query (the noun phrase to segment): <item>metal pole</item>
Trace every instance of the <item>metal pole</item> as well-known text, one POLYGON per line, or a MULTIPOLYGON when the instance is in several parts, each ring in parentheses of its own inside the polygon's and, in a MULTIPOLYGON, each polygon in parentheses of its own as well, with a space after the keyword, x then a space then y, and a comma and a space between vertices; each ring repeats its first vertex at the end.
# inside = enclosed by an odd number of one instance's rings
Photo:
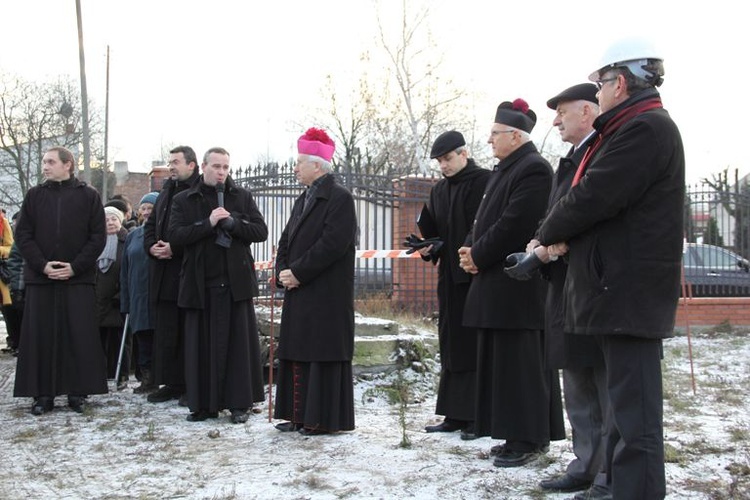
POLYGON ((119 352, 118 361, 116 369, 115 380, 115 387, 119 386, 119 378, 124 350, 127 336, 128 332, 129 320, 129 314, 126 314, 122 334, 121 344, 119 352))
POLYGON ((104 138, 104 158, 102 168, 102 186, 101 197, 103 201, 107 202, 108 192, 108 147, 108 135, 109 113, 109 104, 110 60, 110 48, 107 44, 106 61, 106 86, 105 109, 104 138))
POLYGON ((83 180, 91 185, 90 156, 90 149, 88 101, 86 79, 84 50, 82 20, 80 0, 76 0, 76 10, 78 29, 79 57, 81 87, 82 113, 83 145, 84 167, 83 180))
POLYGON ((269 362, 268 393, 269 400, 268 407, 268 422, 271 422, 273 417, 273 387, 274 379, 273 375, 274 363, 274 344, 275 324, 274 317, 276 284, 275 265, 276 247, 272 246, 271 269, 272 276, 270 281, 271 303, 269 337, 269 362))

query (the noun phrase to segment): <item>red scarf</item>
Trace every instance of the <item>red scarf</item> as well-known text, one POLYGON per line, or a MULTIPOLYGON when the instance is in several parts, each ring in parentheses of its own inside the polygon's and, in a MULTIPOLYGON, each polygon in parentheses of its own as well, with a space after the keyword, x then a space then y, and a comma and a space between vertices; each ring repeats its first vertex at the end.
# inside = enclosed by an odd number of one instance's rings
POLYGON ((601 132, 593 144, 589 146, 574 176, 571 186, 577 185, 582 177, 591 158, 594 154, 600 148, 604 138, 610 136, 628 121, 637 115, 649 110, 663 107, 660 97, 655 97, 637 103, 620 111, 610 120, 605 124, 601 132))

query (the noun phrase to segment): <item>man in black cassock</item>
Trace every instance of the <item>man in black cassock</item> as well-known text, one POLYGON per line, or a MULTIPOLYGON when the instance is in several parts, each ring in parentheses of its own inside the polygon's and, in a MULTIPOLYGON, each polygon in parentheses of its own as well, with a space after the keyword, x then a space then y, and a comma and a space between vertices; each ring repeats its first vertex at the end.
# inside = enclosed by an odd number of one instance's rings
POLYGON ((276 280, 285 290, 279 344, 279 373, 276 396, 275 418, 288 420, 275 426, 281 431, 297 431, 306 435, 324 434, 354 429, 354 411, 352 362, 354 343, 354 266, 357 220, 352 194, 337 182, 330 171, 335 145, 323 130, 311 128, 298 141, 298 156, 295 171, 298 181, 308 187, 295 201, 290 218, 279 241, 276 264, 276 280))
POLYGON ((221 409, 230 409, 232 423, 247 422, 249 408, 253 403, 263 400, 263 385, 257 324, 252 300, 258 291, 253 258, 249 247, 251 243, 265 241, 268 235, 267 226, 249 191, 236 186, 229 175, 229 153, 221 148, 210 148, 204 156, 202 166, 203 174, 193 186, 175 196, 169 223, 169 241, 184 248, 177 306, 185 311, 185 374, 187 401, 190 412, 187 421, 200 421, 217 417, 221 409))
POLYGON ((468 435, 473 433, 476 375, 476 329, 462 326, 464 305, 472 275, 463 271, 459 265, 458 248, 462 246, 472 226, 475 214, 481 200, 490 172, 477 166, 473 159, 469 158, 464 137, 460 132, 453 130, 439 135, 431 148, 430 157, 438 161, 443 177, 432 189, 429 200, 418 221, 423 238, 439 238, 442 244, 438 249, 433 245, 419 250, 424 260, 430 260, 438 265, 438 286, 439 320, 438 327, 440 350, 441 370, 436 409, 436 414, 445 416, 443 422, 425 427, 426 432, 452 432, 458 430, 466 430, 468 435))
POLYGON ((85 395, 107 393, 106 361, 100 344, 96 314, 92 314, 96 306, 94 285, 96 260, 104 248, 106 239, 104 211, 98 192, 74 176, 76 163, 73 154, 65 148, 53 147, 44 154, 42 169, 45 181, 29 190, 22 205, 20 220, 16 229, 16 242, 24 260, 25 306, 14 391, 15 397, 34 397, 31 413, 40 415, 53 409, 55 396, 67 393, 69 408, 81 414, 85 395))
POLYGON ((550 371, 545 369, 543 357, 543 341, 545 285, 539 280, 516 281, 504 273, 506 255, 524 250, 527 242, 533 237, 539 221, 544 215, 551 187, 552 167, 538 152, 529 135, 536 122, 536 116, 523 99, 511 102, 503 102, 498 107, 488 142, 499 162, 494 168, 465 246, 459 249, 461 268, 474 275, 465 304, 464 326, 478 328, 477 390, 475 422, 475 436, 488 436, 506 441, 490 450, 495 456, 494 465, 501 467, 518 467, 536 459, 547 447, 550 439, 565 439, 561 406, 553 413, 550 408, 550 371))

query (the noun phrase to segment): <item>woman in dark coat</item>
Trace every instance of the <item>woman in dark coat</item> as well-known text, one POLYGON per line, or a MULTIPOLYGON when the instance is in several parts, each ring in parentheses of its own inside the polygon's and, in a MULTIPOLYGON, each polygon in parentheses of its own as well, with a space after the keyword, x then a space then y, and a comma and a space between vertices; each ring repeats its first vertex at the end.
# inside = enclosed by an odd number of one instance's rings
POLYGON ((149 296, 150 262, 144 247, 144 225, 151 213, 159 193, 152 192, 145 195, 141 200, 138 210, 141 225, 128 234, 123 255, 120 274, 121 293, 120 298, 120 310, 122 314, 127 314, 129 329, 133 334, 137 364, 140 375, 141 385, 134 389, 133 393, 147 393, 157 389, 152 372, 152 353, 154 329, 153 314, 149 296))
MULTIPOLYGON (((124 320, 120 310, 120 268, 128 230, 122 227, 123 214, 116 208, 109 206, 104 208, 107 234, 107 241, 104 249, 97 260, 95 289, 97 302, 97 315, 102 346, 107 359, 107 375, 111 380, 115 377, 123 334, 124 320)), ((118 389, 124 388, 129 377, 131 339, 127 338, 118 382, 118 389)))

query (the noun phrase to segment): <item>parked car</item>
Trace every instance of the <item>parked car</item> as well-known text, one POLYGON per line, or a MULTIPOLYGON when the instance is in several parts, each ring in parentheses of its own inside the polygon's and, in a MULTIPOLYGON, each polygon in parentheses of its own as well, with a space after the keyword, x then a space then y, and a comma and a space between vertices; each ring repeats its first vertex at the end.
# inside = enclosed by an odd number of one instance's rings
POLYGON ((731 251, 714 245, 693 243, 686 243, 683 250, 683 259, 686 282, 692 285, 692 297, 717 297, 750 296, 750 261, 731 251))

